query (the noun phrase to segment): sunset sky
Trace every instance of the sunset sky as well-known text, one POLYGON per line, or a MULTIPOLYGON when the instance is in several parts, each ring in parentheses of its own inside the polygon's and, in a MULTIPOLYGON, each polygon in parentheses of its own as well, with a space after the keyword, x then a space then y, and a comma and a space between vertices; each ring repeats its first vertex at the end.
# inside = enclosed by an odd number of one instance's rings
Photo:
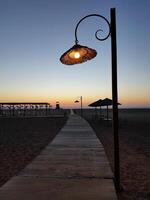
POLYGON ((73 103, 82 95, 84 107, 96 100, 106 98, 111 98, 111 54, 110 38, 103 42, 97 41, 94 35, 97 29, 104 29, 104 34, 107 29, 107 25, 99 18, 94 17, 87 19, 80 24, 78 31, 78 39, 80 44, 96 49, 98 54, 96 58, 83 64, 72 66, 66 66, 60 63, 59 58, 65 51, 74 45, 74 30, 77 23, 84 16, 90 14, 100 14, 110 20, 110 7, 116 7, 117 17, 117 34, 118 56, 118 85, 119 101, 123 107, 150 107, 150 21, 150 0, 139 1, 135 0, 0 0, 0 102, 27 102, 31 101, 40 102, 49 102, 55 107, 56 100, 60 102, 61 107, 70 107, 79 106, 73 103))

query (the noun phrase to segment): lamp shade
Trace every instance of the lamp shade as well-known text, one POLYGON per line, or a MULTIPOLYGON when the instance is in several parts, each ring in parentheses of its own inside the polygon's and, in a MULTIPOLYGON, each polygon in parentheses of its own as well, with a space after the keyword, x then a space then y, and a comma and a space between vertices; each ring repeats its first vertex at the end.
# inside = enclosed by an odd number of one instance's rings
POLYGON ((77 100, 73 103, 79 103, 79 100, 77 100))
POLYGON ((96 56, 97 54, 96 50, 89 48, 88 47, 77 44, 75 45, 67 51, 60 57, 60 61, 64 64, 68 65, 72 65, 82 63, 88 60, 90 60, 96 56))

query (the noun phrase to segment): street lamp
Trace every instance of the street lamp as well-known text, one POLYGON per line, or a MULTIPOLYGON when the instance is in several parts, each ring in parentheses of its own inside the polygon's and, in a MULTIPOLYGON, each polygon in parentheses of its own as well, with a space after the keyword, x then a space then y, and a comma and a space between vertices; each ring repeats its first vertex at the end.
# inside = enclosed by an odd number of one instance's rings
POLYGON ((97 38, 100 42, 106 40, 110 35, 111 39, 111 51, 112 71, 112 87, 113 115, 113 125, 114 145, 114 175, 115 185, 118 192, 120 189, 120 167, 119 150, 119 146, 118 125, 118 102, 117 81, 117 52, 116 31, 116 12, 115 8, 111 8, 110 11, 110 19, 111 17, 110 23, 104 16, 97 14, 91 14, 84 17, 77 23, 75 30, 75 45, 63 54, 60 58, 60 60, 63 64, 70 65, 78 64, 94 58, 97 54, 96 50, 90 48, 86 46, 83 46, 78 44, 77 33, 78 27, 81 22, 87 18, 95 16, 95 17, 99 17, 105 21, 109 28, 108 34, 104 38, 100 38, 97 33, 103 30, 101 29, 97 30, 95 34, 96 40, 97 38))
MULTIPOLYGON (((80 102, 81 106, 80 108, 81 114, 81 118, 83 115, 82 102, 82 96, 80 96, 80 102)), ((79 100, 75 100, 74 104, 75 103, 79 103, 79 100)))

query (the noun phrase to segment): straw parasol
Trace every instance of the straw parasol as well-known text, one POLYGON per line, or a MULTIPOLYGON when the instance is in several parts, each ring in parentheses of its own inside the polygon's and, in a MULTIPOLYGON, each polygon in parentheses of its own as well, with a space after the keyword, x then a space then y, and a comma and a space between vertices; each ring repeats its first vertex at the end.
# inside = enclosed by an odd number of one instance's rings
MULTIPOLYGON (((112 100, 108 98, 104 98, 106 99, 101 100, 103 99, 100 99, 88 105, 90 107, 96 107, 94 108, 100 107, 100 116, 101 114, 101 108, 102 106, 106 106, 107 108, 107 121, 108 119, 108 106, 112 105, 112 100)), ((121 105, 119 102, 118 105, 121 105)))

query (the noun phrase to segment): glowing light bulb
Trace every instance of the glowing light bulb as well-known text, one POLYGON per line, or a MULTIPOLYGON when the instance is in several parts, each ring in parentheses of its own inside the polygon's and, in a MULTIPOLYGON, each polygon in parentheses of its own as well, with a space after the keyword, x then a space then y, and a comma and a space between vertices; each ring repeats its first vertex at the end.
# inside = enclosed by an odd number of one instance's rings
POLYGON ((75 60, 76 59, 80 58, 80 53, 79 52, 75 52, 74 55, 75 60))

